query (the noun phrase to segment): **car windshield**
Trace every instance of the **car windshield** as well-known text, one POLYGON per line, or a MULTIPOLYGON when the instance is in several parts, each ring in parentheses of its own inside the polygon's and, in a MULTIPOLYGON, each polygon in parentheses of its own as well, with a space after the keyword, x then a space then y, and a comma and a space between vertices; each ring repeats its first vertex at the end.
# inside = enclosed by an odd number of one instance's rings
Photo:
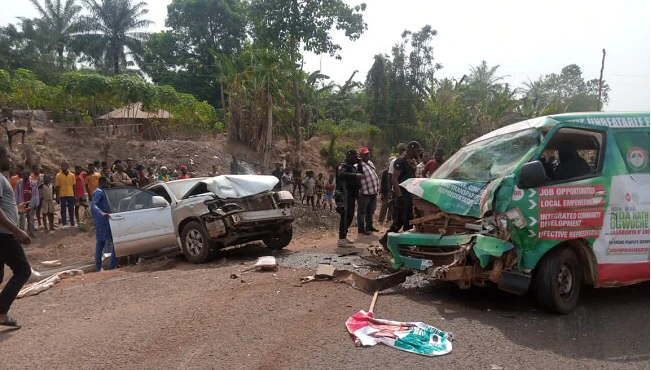
POLYGON ((525 130, 502 135, 463 147, 444 163, 431 177, 437 179, 447 179, 461 181, 489 182, 495 179, 509 175, 521 159, 540 144, 540 138, 536 129, 525 130))
POLYGON ((181 200, 186 193, 190 190, 200 181, 206 178, 192 178, 194 179, 172 181, 166 183, 167 186, 177 200, 181 200))

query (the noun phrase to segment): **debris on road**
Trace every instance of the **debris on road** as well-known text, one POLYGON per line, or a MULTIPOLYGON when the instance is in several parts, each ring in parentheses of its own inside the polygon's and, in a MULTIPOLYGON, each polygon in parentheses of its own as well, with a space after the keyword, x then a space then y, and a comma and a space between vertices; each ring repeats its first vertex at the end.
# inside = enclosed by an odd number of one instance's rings
POLYGON ((62 265, 61 261, 59 260, 50 260, 48 261, 42 261, 41 264, 42 266, 49 267, 57 267, 62 265))
POLYGON ((239 275, 238 275, 234 273, 230 275, 230 279, 238 279, 239 277, 239 275))
POLYGON ((70 277, 84 274, 82 270, 66 270, 53 275, 43 280, 30 284, 22 289, 18 294, 17 298, 39 294, 41 292, 49 289, 62 280, 62 279, 70 277))
POLYGON ((333 266, 325 264, 319 264, 315 275, 302 278, 300 283, 305 283, 317 280, 327 280, 336 279, 344 282, 358 289, 368 293, 373 293, 377 291, 381 291, 387 289, 405 282, 407 276, 412 273, 407 270, 402 270, 390 275, 379 278, 366 276, 362 276, 352 271, 346 270, 336 270, 333 266))
POLYGON ((420 322, 402 322, 379 319, 375 318, 372 312, 368 312, 361 310, 347 319, 345 324, 348 331, 359 345, 364 346, 373 346, 380 343, 405 351, 427 356, 440 356, 451 352, 453 336, 430 325, 420 322))
POLYGON ((262 257, 259 257, 255 264, 252 267, 242 270, 243 272, 248 271, 255 269, 262 271, 274 271, 278 269, 278 263, 275 257, 271 256, 266 256, 262 257))

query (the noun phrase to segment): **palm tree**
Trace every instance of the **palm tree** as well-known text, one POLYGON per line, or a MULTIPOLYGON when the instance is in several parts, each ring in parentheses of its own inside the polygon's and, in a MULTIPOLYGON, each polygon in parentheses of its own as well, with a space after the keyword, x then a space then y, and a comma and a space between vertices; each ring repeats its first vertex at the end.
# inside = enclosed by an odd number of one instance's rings
POLYGON ((57 52, 59 67, 62 68, 64 61, 64 53, 70 46, 75 33, 79 30, 79 14, 82 8, 76 4, 75 0, 66 0, 63 4, 61 0, 51 1, 53 0, 45 0, 43 5, 39 4, 39 0, 30 0, 42 17, 36 21, 40 27, 40 31, 47 39, 50 46, 57 52))
POLYGON ((143 51, 142 42, 147 39, 148 33, 140 31, 154 23, 143 18, 148 12, 147 3, 143 2, 132 4, 132 0, 82 0, 91 15, 82 17, 82 32, 79 36, 81 46, 87 55, 91 57, 95 66, 103 66, 108 69, 112 68, 114 74, 119 74, 122 66, 128 66, 127 55, 139 61, 143 51))

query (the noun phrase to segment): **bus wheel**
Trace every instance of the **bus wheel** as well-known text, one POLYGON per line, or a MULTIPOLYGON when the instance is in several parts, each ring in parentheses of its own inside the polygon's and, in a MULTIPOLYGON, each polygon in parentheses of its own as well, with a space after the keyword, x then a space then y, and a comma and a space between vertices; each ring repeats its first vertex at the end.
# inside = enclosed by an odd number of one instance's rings
POLYGON ((569 248, 562 248, 552 251, 543 257, 539 264, 535 278, 535 283, 536 297, 538 304, 548 311, 557 313, 566 314, 572 311, 578 302, 582 281, 579 261, 574 251, 569 248))

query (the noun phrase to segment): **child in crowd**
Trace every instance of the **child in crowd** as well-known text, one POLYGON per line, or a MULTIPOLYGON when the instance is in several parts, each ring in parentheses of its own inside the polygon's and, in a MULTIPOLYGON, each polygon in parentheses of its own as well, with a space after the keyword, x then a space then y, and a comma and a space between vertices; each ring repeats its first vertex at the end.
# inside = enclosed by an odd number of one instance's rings
POLYGON ((52 179, 50 175, 45 175, 43 179, 43 184, 39 186, 40 199, 41 203, 41 208, 44 230, 46 233, 48 230, 48 226, 47 224, 49 220, 49 231, 54 231, 54 215, 55 209, 54 194, 54 190, 52 182, 52 179))
POLYGON ((323 173, 319 173, 316 180, 315 184, 316 204, 316 205, 319 209, 323 200, 322 198, 323 198, 325 183, 323 175, 323 173))
POLYGON ((334 174, 331 173, 328 180, 325 185, 325 190, 323 206, 324 210, 328 204, 330 212, 334 212, 333 207, 335 205, 334 192, 336 187, 335 182, 334 174))
POLYGON ((302 184, 305 189, 306 204, 307 204, 309 208, 310 202, 311 202, 313 210, 316 210, 314 199, 315 193, 315 188, 316 182, 314 178, 314 174, 313 171, 307 171, 306 174, 307 177, 302 181, 302 184))

